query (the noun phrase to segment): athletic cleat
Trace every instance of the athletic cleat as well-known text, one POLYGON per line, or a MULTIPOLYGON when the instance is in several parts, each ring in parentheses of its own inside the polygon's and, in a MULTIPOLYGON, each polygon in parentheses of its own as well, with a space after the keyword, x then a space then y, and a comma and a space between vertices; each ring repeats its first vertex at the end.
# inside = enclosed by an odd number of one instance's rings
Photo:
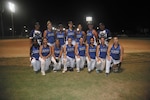
POLYGON ((107 76, 105 77, 108 77, 109 73, 104 74, 107 76))
POLYGON ((81 70, 77 70, 78 74, 80 71, 81 70))
POLYGON ((44 77, 46 75, 44 71, 41 72, 44 77))
POLYGON ((100 70, 96 69, 96 73, 100 73, 100 70))

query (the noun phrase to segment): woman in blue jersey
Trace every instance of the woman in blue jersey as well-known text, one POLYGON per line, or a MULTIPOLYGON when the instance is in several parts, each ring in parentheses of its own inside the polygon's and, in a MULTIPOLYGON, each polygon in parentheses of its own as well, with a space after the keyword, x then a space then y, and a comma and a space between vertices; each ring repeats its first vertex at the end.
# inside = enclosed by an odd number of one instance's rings
POLYGON ((64 46, 65 42, 66 34, 64 30, 63 29, 63 25, 61 24, 59 24, 58 29, 56 32, 56 38, 59 39, 59 42, 62 47, 64 46))
POLYGON ((118 72, 119 71, 120 63, 122 62, 123 56, 123 47, 119 44, 118 37, 117 36, 113 37, 113 39, 114 43, 108 47, 107 55, 106 64, 106 73, 107 77, 110 71, 110 68, 111 66, 114 72, 118 72))
POLYGON ((62 60, 62 56, 63 48, 60 44, 59 39, 56 39, 55 44, 56 45, 52 46, 52 56, 51 60, 54 64, 53 69, 54 72, 61 70, 61 68, 62 62, 61 64, 62 60))
POLYGON ((76 31, 76 43, 79 43, 80 38, 82 37, 83 38, 83 42, 85 42, 85 35, 86 35, 84 31, 82 29, 82 25, 80 24, 79 23, 76 31))
POLYGON ((75 53, 76 57, 75 55, 76 61, 76 68, 77 72, 81 72, 79 71, 84 68, 86 57, 85 52, 86 54, 86 45, 84 44, 84 40, 82 36, 79 40, 79 43, 75 45, 75 53))
POLYGON ((88 23, 88 30, 86 32, 86 44, 90 44, 90 39, 93 38, 94 38, 94 45, 97 45, 98 34, 96 30, 93 28, 93 24, 92 23, 88 23))
POLYGON ((100 43, 97 47, 96 55, 97 57, 96 56, 97 61, 96 68, 96 72, 98 73, 103 71, 106 65, 106 59, 108 47, 105 43, 105 38, 103 37, 100 38, 100 43))
POLYGON ((73 71, 73 70, 75 66, 75 47, 72 43, 72 39, 70 38, 68 38, 68 44, 64 46, 64 53, 63 60, 64 68, 62 73, 65 73, 67 71, 67 67, 69 71, 73 71))
POLYGON ((35 71, 36 74, 40 69, 40 65, 39 56, 39 49, 40 47, 37 41, 38 40, 34 38, 33 41, 33 43, 31 47, 30 48, 30 57, 31 65, 33 66, 33 70, 35 71))
POLYGON ((75 30, 73 28, 73 22, 71 21, 68 22, 68 27, 69 27, 66 31, 66 44, 68 44, 68 38, 71 38, 72 40, 72 44, 75 45, 76 43, 75 39, 76 41, 75 37, 76 38, 75 30))
POLYGON ((47 21, 47 29, 44 31, 43 36, 43 37, 48 39, 48 45, 50 46, 54 45, 55 39, 55 32, 56 31, 52 30, 52 23, 49 21, 47 21))
POLYGON ((43 42, 41 46, 40 47, 39 54, 40 56, 39 60, 41 61, 41 71, 42 75, 45 75, 45 70, 46 72, 49 68, 49 66, 51 62, 50 59, 51 61, 50 56, 51 58, 51 53, 52 49, 51 51, 51 45, 50 47, 47 43, 47 38, 43 38, 43 42))
POLYGON ((87 45, 86 51, 87 57, 86 56, 88 70, 89 74, 92 70, 94 70, 96 62, 96 45, 94 45, 94 38, 91 38, 90 40, 90 44, 87 45))

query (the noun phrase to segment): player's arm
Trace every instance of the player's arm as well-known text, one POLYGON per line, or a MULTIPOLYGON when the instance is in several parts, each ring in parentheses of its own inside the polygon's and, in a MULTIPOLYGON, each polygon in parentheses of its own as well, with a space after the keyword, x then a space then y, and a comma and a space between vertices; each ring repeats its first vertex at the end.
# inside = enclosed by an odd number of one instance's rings
POLYGON ((89 45, 87 43, 86 50, 86 55, 90 61, 90 58, 91 60, 89 53, 89 45))
POLYGON ((48 55, 45 57, 48 58, 52 55, 52 48, 53 47, 49 46, 50 51, 48 55))
POLYGON ((96 48, 96 56, 98 60, 99 58, 99 52, 100 46, 99 44, 96 48))
POLYGON ((110 59, 110 51, 112 46, 110 45, 109 44, 107 52, 107 57, 109 61, 110 59))
POLYGON ((86 39, 86 35, 85 31, 82 31, 83 37, 84 43, 86 39))
POLYGON ((122 62, 123 56, 123 52, 124 50, 122 46, 120 44, 120 62, 122 62))
POLYGON ((45 29, 43 33, 43 38, 46 38, 47 32, 45 29))
POLYGON ((65 59, 66 57, 66 44, 64 47, 64 52, 63 53, 65 59))
POLYGON ((63 47, 61 47, 60 53, 58 57, 59 58, 63 57, 62 56, 63 51, 63 47))
POLYGON ((43 46, 42 44, 39 49, 39 54, 41 58, 44 58, 42 54, 42 50, 43 46))
POLYGON ((52 51, 52 56, 55 58, 53 59, 57 59, 55 57, 54 50, 54 46, 51 47, 52 51))
POLYGON ((94 29, 92 33, 93 33, 96 39, 96 43, 98 40, 98 34, 96 30, 94 29))
POLYGON ((30 48, 30 53, 29 54, 32 60, 32 45, 30 48))
POLYGON ((76 44, 75 47, 75 54, 78 58, 79 55, 78 54, 78 44, 76 44))

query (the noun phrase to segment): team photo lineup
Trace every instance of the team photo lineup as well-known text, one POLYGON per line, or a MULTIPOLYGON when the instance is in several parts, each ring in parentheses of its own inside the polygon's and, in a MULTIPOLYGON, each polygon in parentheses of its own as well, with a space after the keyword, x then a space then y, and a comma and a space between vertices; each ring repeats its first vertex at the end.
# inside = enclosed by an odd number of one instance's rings
POLYGON ((36 22, 33 30, 31 30, 29 37, 31 45, 30 50, 30 60, 32 68, 35 73, 41 72, 42 75, 46 75, 46 71, 50 70, 50 66, 52 65, 52 68, 53 72, 62 71, 60 72, 65 73, 68 71, 72 71, 76 70, 76 72, 80 72, 81 71, 86 67, 87 67, 87 72, 90 73, 93 71, 97 73, 104 73, 107 77, 111 71, 115 73, 119 73, 121 69, 121 65, 123 57, 124 50, 123 46, 119 43, 119 40, 117 35, 112 36, 111 32, 110 30, 106 28, 104 23, 99 23, 99 30, 94 29, 93 24, 92 22, 87 23, 87 30, 83 32, 82 25, 78 23, 77 28, 72 27, 74 26, 73 22, 71 21, 67 22, 68 28, 64 30, 64 26, 61 24, 59 24, 57 29, 55 30, 52 29, 52 23, 49 19, 46 24, 47 25, 47 29, 46 29, 42 32, 40 29, 40 23, 36 22), (114 43, 110 44, 109 43, 111 39, 114 43))

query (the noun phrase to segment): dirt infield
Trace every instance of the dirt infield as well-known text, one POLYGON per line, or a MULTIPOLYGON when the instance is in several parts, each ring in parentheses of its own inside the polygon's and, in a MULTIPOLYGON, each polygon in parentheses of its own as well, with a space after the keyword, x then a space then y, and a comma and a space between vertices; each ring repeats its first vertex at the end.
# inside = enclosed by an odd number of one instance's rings
MULTIPOLYGON (((29 57, 29 53, 30 43, 29 39, 7 39, 5 40, 0 40, 0 57, 29 57)), ((138 52, 136 53, 143 52, 150 52, 150 39, 130 38, 120 38, 120 40, 119 40, 122 45, 123 45, 124 49, 124 53, 133 53, 138 52)), ((112 42, 113 41, 109 42, 112 43, 112 42)))

